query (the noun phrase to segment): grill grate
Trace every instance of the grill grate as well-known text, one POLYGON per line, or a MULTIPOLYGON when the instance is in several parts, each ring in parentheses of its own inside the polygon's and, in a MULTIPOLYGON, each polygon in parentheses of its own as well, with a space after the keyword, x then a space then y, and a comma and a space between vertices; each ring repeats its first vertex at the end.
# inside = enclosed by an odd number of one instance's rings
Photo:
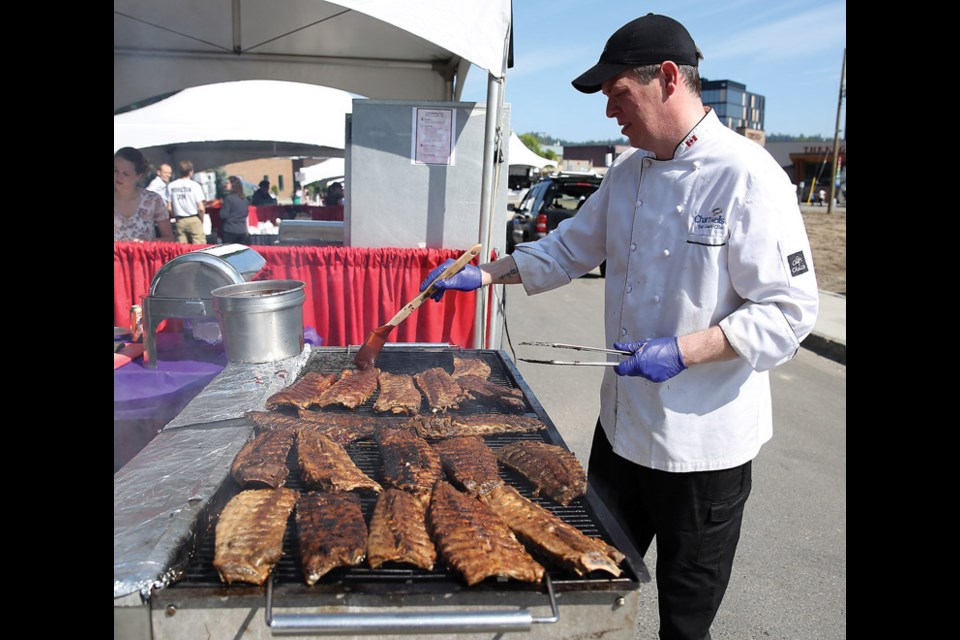
MULTIPOLYGON (((316 585, 409 584, 460 583, 458 575, 439 558, 433 571, 400 565, 372 569, 366 566, 334 569, 321 578, 316 585)), ((223 585, 213 565, 216 517, 211 517, 206 531, 202 533, 180 579, 171 588, 195 587, 212 588, 223 594, 246 592, 255 585, 223 585)), ((500 465, 500 477, 523 495, 589 536, 612 542, 588 511, 582 497, 563 506, 545 497, 533 497, 533 486, 521 474, 500 465)), ((453 352, 449 350, 436 351, 384 349, 376 365, 384 371, 411 374, 436 365, 453 372, 453 352)), ((283 541, 283 554, 272 575, 276 585, 300 585, 307 589, 300 565, 295 517, 291 514, 283 541)), ((601 571, 582 577, 569 571, 556 568, 548 558, 539 557, 534 551, 533 556, 546 567, 554 584, 562 589, 564 585, 604 584, 630 580, 631 567, 623 563, 624 575, 617 579, 601 571)), ((380 469, 381 461, 378 444, 371 440, 360 440, 345 447, 353 460, 365 473, 385 486, 380 469)), ((299 376, 311 371, 330 373, 352 368, 353 353, 316 351, 311 356, 299 376)), ((490 381, 514 388, 522 388, 508 371, 496 352, 469 351, 470 357, 479 357, 491 367, 490 381)), ((514 433, 484 436, 483 440, 494 451, 507 444, 522 439, 549 441, 545 430, 533 433, 514 433)), ((307 490, 300 480, 295 446, 287 460, 288 475, 285 486, 302 492, 307 490)), ((481 413, 505 413, 501 406, 491 407, 476 401, 470 401, 450 413, 462 414, 481 413)), ((359 492, 362 512, 369 525, 377 497, 373 492, 359 492)), ((371 410, 377 394, 355 409, 328 407, 325 411, 357 412, 379 415, 371 410)), ((224 496, 219 509, 242 488, 230 477, 222 492, 224 496)), ((525 414, 544 419, 533 411, 529 398, 524 394, 528 410, 525 414)), ((430 411, 423 405, 422 412, 430 411)))

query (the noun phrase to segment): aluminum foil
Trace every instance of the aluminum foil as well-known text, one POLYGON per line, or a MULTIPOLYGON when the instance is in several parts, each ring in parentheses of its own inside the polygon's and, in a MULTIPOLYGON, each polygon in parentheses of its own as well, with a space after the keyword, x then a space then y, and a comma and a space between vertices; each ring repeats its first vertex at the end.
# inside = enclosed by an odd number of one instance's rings
POLYGON ((264 410, 266 400, 272 395, 292 383, 310 356, 311 348, 309 344, 305 344, 301 354, 275 362, 258 364, 230 363, 172 420, 165 426, 164 430, 239 418, 247 411, 264 410))
POLYGON ((148 599, 152 588, 164 588, 177 579, 198 529, 205 526, 200 517, 228 476, 233 460, 243 445, 253 435, 253 425, 237 421, 221 425, 163 431, 114 476, 114 598, 138 592, 144 600, 148 599))

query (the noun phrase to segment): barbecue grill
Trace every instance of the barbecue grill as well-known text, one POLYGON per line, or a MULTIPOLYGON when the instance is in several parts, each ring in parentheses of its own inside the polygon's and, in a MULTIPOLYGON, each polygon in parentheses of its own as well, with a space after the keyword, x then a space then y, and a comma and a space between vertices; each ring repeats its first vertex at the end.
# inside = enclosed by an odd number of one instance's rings
MULTIPOLYGON (((470 587, 440 560, 432 571, 397 565, 371 569, 365 565, 335 569, 307 587, 300 566, 293 522, 286 529, 282 557, 265 585, 223 584, 213 566, 216 518, 227 501, 242 489, 228 473, 233 458, 254 431, 251 422, 239 418, 165 431, 115 476, 115 501, 132 492, 138 504, 120 524, 115 511, 115 535, 115 632, 129 638, 269 638, 275 635, 406 638, 413 634, 441 634, 463 638, 490 638, 500 632, 522 632, 528 638, 600 637, 633 639, 641 584, 651 580, 641 557, 619 525, 592 491, 564 507, 546 497, 533 497, 531 483, 514 471, 501 466, 500 475, 507 484, 587 535, 604 539, 626 555, 619 578, 598 570, 582 577, 532 553, 549 570, 543 583, 532 584, 492 578, 470 587), (177 467, 186 502, 157 497, 162 505, 155 509, 144 503, 138 485, 177 467), (164 507, 176 512, 168 517, 182 520, 179 526, 161 533, 137 520, 136 514, 149 513, 167 526, 164 507), (151 474, 146 465, 158 463, 162 450, 183 460, 166 460, 151 474), (133 579, 124 574, 135 565, 142 572, 133 579), (188 439, 181 447, 163 437, 188 439), (154 575, 143 575, 142 568, 149 565, 154 575)), ((535 439, 566 447, 564 440, 504 352, 421 345, 387 345, 377 359, 379 369, 396 373, 415 373, 437 365, 452 372, 454 355, 479 357, 491 367, 490 381, 522 390, 527 405, 521 415, 536 416, 548 426, 539 432, 484 436, 492 450, 519 439, 535 439)), ((312 371, 329 374, 351 367, 356 348, 315 348, 297 375, 312 371)), ((380 454, 377 443, 362 439, 346 447, 353 460, 367 475, 379 479, 380 454)), ((472 400, 451 413, 502 413, 508 410, 472 400)), ((292 452, 286 487, 303 489, 292 452)), ((361 506, 368 524, 376 498, 361 492, 361 506)), ((371 413, 376 394, 356 409, 328 409, 324 411, 371 413)))

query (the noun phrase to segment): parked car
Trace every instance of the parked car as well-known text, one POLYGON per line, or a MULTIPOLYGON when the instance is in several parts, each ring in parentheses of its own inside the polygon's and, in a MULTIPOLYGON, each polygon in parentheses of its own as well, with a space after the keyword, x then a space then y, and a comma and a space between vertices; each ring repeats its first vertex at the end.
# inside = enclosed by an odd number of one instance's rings
MULTIPOLYGON (((574 216, 587 198, 599 188, 602 177, 594 173, 561 172, 552 174, 533 185, 517 205, 508 205, 508 209, 515 213, 507 223, 506 252, 511 254, 518 243, 536 240, 544 237, 558 226, 560 222, 574 216)), ((601 267, 601 275, 605 274, 605 263, 601 267)))

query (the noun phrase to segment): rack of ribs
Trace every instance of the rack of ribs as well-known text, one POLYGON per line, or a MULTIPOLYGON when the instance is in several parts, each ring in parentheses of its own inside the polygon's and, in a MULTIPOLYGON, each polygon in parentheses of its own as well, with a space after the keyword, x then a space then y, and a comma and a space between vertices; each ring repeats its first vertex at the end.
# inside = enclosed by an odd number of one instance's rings
POLYGON ((424 415, 413 418, 418 432, 423 438, 443 438, 473 435, 478 436, 537 431, 547 427, 539 418, 520 415, 500 414, 475 414, 473 415, 424 415))
POLYGON ((462 575, 468 586, 472 586, 489 577, 501 576, 527 582, 537 582, 542 580, 545 570, 543 566, 536 562, 503 521, 490 507, 476 499, 454 488, 448 481, 440 480, 436 483, 428 512, 428 524, 441 556, 447 563, 462 575))
POLYGON ((373 437, 378 429, 379 423, 376 417, 362 414, 339 412, 298 409, 298 415, 302 426, 307 426, 325 435, 338 444, 345 446, 359 440, 373 437))
POLYGON ((298 503, 295 516, 298 530, 298 545, 303 573, 307 584, 312 585, 334 568, 359 565, 365 559, 367 540, 367 529, 361 509, 359 497, 353 492, 331 493, 313 490, 303 495, 298 503))
POLYGON ((505 522, 523 543, 553 558, 561 565, 582 576, 594 570, 602 570, 618 577, 622 572, 618 565, 625 557, 620 551, 599 539, 587 536, 574 526, 565 522, 539 505, 521 495, 514 487, 504 484, 495 488, 481 497, 505 522))
POLYGON ((385 413, 414 415, 419 412, 422 401, 421 393, 414 384, 412 375, 381 372, 379 379, 380 392, 377 400, 373 406, 374 412, 385 413))
POLYGON ((369 477, 356 465, 343 447, 318 431, 307 426, 297 430, 297 454, 302 481, 306 487, 331 491, 369 490, 378 493, 383 490, 381 485, 369 477))
POLYGON ((433 446, 440 456, 442 467, 447 477, 474 497, 483 494, 504 483, 499 474, 499 465, 496 455, 479 436, 461 436, 442 440, 433 446))
POLYGON ((417 373, 413 377, 417 386, 423 393, 430 408, 434 411, 444 412, 452 408, 459 408, 459 403, 471 398, 470 394, 464 390, 460 386, 447 371, 440 367, 433 367, 417 373))
POLYGON ((467 375, 474 375, 484 380, 488 379, 491 373, 491 367, 480 358, 475 356, 469 356, 453 355, 453 362, 454 372, 451 374, 454 379, 458 379, 462 376, 467 375))
POLYGON ((493 402, 505 408, 521 411, 527 409, 522 390, 503 386, 469 373, 456 378, 456 382, 467 392, 471 394, 474 398, 493 402))
POLYGON ((295 490, 282 487, 278 489, 256 489, 241 491, 228 502, 220 514, 215 531, 215 548, 213 564, 224 583, 244 582, 262 585, 282 555, 282 543, 289 516, 298 501, 299 493, 295 490))
POLYGON ((498 459, 506 466, 518 472, 529 480, 534 486, 533 496, 539 496, 541 492, 565 506, 578 497, 585 495, 587 487, 586 475, 583 468, 572 452, 560 446, 548 444, 543 441, 516 441, 499 448, 496 452, 498 459))
POLYGON ((275 489, 283 485, 288 475, 288 469, 286 463, 288 455, 294 443, 295 433, 293 429, 283 428, 261 433, 246 443, 237 454, 231 466, 231 475, 242 486, 261 483, 275 489))
POLYGON ((292 406, 302 408, 306 408, 318 400, 321 394, 337 380, 338 375, 334 373, 326 374, 311 371, 304 374, 300 379, 269 397, 264 405, 268 409, 274 409, 286 406, 292 406))
POLYGON ((367 562, 371 568, 376 569, 388 562, 409 564, 427 570, 432 570, 436 561, 436 549, 429 536, 426 526, 426 507, 413 494, 389 486, 379 497, 371 517, 367 547, 367 562))
POLYGON ((377 438, 383 466, 382 473, 385 484, 415 494, 425 505, 429 503, 431 491, 435 482, 441 477, 442 469, 439 456, 427 441, 418 435, 415 430, 407 428, 387 427, 378 434, 377 438))
POLYGON ((321 407, 329 406, 338 404, 351 409, 355 408, 363 403, 372 396, 377 389, 380 369, 374 367, 364 370, 346 369, 342 371, 340 377, 336 382, 323 392, 314 404, 321 407))

